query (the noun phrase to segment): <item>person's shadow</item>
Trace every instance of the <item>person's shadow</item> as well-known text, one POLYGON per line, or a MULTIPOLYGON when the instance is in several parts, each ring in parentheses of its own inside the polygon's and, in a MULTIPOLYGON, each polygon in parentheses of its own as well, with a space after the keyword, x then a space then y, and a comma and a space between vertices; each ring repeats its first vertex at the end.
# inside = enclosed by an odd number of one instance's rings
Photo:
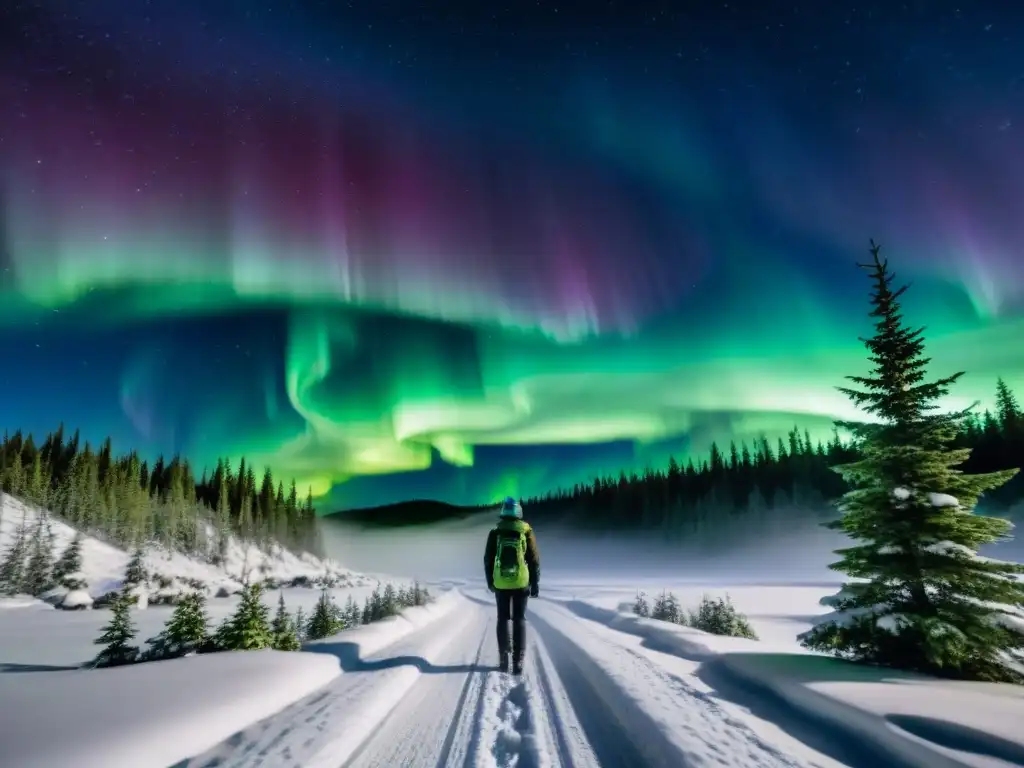
POLYGON ((406 666, 414 667, 424 674, 450 674, 497 671, 497 666, 474 663, 447 665, 437 665, 420 656, 410 655, 403 655, 371 660, 362 659, 359 643, 341 641, 337 642, 320 642, 304 646, 303 651, 329 654, 337 657, 342 670, 347 673, 372 672, 406 666))

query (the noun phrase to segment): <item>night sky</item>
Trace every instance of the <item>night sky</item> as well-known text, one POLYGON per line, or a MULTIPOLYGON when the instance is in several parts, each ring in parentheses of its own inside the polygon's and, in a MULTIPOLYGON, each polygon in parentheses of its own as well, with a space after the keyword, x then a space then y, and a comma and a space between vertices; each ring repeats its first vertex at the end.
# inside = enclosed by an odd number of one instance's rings
POLYGON ((422 495, 466 503, 537 491, 708 449, 709 441, 779 434, 796 424, 826 438, 833 418, 856 415, 834 387, 863 368, 868 280, 856 269, 872 237, 881 242, 901 278, 914 282, 905 307, 911 321, 927 325, 935 373, 969 370, 950 404, 991 403, 996 375, 1024 392, 1024 13, 1014 2, 650 2, 639 0, 576 2, 245 2, 241 0, 6 0, 0 18, 0 426, 45 432, 60 422, 148 455, 181 451, 199 466, 241 454, 332 497, 323 508, 362 506, 422 495))

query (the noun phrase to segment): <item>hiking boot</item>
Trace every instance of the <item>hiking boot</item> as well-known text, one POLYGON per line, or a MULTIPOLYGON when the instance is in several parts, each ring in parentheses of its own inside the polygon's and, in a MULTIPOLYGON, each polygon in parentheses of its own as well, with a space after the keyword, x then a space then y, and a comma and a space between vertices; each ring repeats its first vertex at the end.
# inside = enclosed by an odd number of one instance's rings
POLYGON ((523 656, 518 654, 513 657, 512 663, 512 675, 521 675, 523 671, 523 656))
POLYGON ((509 671, 510 653, 499 653, 498 671, 502 673, 506 673, 509 671))

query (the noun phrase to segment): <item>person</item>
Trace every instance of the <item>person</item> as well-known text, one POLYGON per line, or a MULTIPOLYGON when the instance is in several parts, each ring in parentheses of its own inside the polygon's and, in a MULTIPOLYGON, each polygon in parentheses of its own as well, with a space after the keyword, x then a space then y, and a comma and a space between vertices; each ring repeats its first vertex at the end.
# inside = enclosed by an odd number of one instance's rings
POLYGON ((522 519, 522 506, 514 499, 508 496, 502 504, 497 525, 489 532, 484 553, 484 567, 488 588, 496 596, 497 614, 497 640, 500 672, 508 672, 511 655, 512 674, 521 674, 525 649, 525 619, 528 597, 537 597, 539 593, 540 561, 536 539, 531 526, 522 519), (511 646, 509 640, 509 621, 512 621, 511 646))

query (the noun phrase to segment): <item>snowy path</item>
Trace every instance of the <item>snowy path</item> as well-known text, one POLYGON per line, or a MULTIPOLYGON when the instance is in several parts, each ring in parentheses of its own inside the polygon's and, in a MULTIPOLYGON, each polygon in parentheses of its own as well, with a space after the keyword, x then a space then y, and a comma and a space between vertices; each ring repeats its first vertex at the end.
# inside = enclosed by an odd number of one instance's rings
POLYGON ((756 768, 803 768, 816 764, 786 755, 707 695, 637 652, 602 635, 606 630, 552 602, 541 600, 531 602, 526 674, 518 679, 495 672, 494 617, 489 594, 467 593, 464 607, 363 660, 350 642, 321 647, 339 656, 344 673, 325 688, 187 763, 192 768, 206 766, 243 767, 366 768, 380 765, 475 768, 587 768, 593 766, 730 766, 756 768))

